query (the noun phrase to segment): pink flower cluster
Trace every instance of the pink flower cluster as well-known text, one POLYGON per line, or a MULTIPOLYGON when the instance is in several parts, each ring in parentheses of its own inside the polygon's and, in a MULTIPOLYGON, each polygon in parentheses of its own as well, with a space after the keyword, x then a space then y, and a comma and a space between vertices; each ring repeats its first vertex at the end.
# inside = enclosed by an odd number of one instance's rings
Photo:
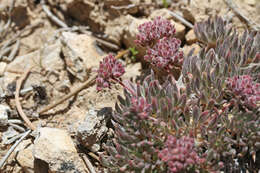
POLYGON ((125 70, 121 62, 116 59, 112 54, 110 54, 104 58, 102 62, 100 62, 99 69, 97 70, 98 74, 96 79, 97 89, 99 91, 103 88, 110 87, 110 83, 112 79, 113 80, 118 81, 118 77, 119 79, 125 72, 125 70))
POLYGON ((173 25, 167 20, 165 20, 161 17, 156 17, 153 21, 144 23, 142 24, 138 27, 139 33, 137 36, 137 38, 136 43, 142 46, 146 46, 150 45, 155 41, 163 37, 172 37, 175 33, 176 31, 173 25))
POLYGON ((166 70, 168 72, 170 72, 173 67, 173 66, 180 65, 182 64, 183 58, 183 52, 179 50, 181 42, 179 39, 173 38, 169 38, 165 37, 161 39, 160 39, 154 46, 153 48, 148 48, 144 57, 145 60, 149 62, 154 66, 158 67, 158 68, 166 70))
POLYGON ((137 113, 138 117, 141 119, 146 119, 148 118, 151 111, 151 104, 147 103, 146 99, 142 97, 137 97, 139 98, 133 97, 131 99, 131 110, 132 112, 137 113))
POLYGON ((194 146, 194 139, 186 136, 184 136, 179 139, 173 136, 168 136, 168 137, 163 150, 159 151, 158 155, 159 157, 162 161, 167 163, 168 169, 168 173, 172 173, 183 172, 187 169, 188 166, 193 166, 201 164, 205 162, 205 158, 200 158, 196 152, 194 146))
POLYGON ((180 40, 173 37, 176 31, 174 27, 170 22, 170 21, 162 19, 161 17, 157 17, 151 22, 147 22, 143 24, 138 27, 139 33, 137 37, 136 43, 142 46, 147 46, 146 55, 145 54, 144 58, 146 61, 151 63, 151 65, 169 73, 171 72, 174 66, 179 66, 178 67, 182 65, 183 57, 183 52, 179 50, 181 44, 180 40))
POLYGON ((260 102, 260 83, 253 83, 251 76, 247 75, 244 75, 240 76, 234 76, 233 78, 229 78, 227 82, 229 89, 234 92, 235 95, 241 96, 242 99, 250 106, 254 107, 258 106, 256 104, 259 100, 260 102))

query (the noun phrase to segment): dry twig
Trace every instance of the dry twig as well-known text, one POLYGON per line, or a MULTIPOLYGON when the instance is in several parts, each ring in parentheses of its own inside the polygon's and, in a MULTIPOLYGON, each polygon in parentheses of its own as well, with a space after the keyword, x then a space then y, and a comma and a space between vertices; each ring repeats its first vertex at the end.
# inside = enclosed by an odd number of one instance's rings
POLYGON ((120 51, 115 57, 117 59, 119 59, 125 55, 129 53, 129 49, 125 49, 127 50, 120 51))
POLYGON ((116 51, 120 49, 117 45, 102 39, 95 37, 96 41, 100 44, 105 46, 106 47, 114 51, 116 51))
POLYGON ((8 57, 7 60, 10 62, 13 60, 18 51, 20 47, 20 40, 17 40, 15 45, 8 57))
POLYGON ((260 26, 255 24, 254 22, 250 21, 250 19, 249 19, 244 15, 241 13, 237 5, 231 0, 224 0, 224 1, 230 9, 234 11, 234 12, 242 22, 243 22, 248 26, 255 30, 259 30, 260 28, 260 26))
MULTIPOLYGON (((4 93, 0 95, 0 102, 2 98, 3 99, 10 97, 13 97, 15 94, 15 92, 11 93, 4 93)), ((20 90, 20 95, 23 95, 33 90, 33 87, 30 87, 20 90)))
POLYGON ((11 3, 8 13, 8 17, 9 17, 7 22, 3 28, 0 28, 0 41, 2 41, 6 35, 9 28, 10 28, 11 20, 11 15, 13 8, 15 4, 15 0, 12 0, 11 3))
POLYGON ((18 111, 20 115, 27 125, 31 130, 35 130, 36 128, 31 122, 24 112, 23 112, 19 98, 19 94, 20 92, 21 86, 23 82, 26 78, 32 68, 28 68, 21 77, 21 78, 17 80, 16 86, 15 99, 16 106, 18 111))
POLYGON ((17 141, 16 142, 9 150, 3 158, 1 159, 0 164, 0 168, 2 168, 2 166, 3 166, 5 162, 14 150, 18 145, 20 143, 21 143, 22 140, 30 134, 31 130, 29 130, 23 134, 21 138, 17 141))
POLYGON ((170 15, 171 15, 182 23, 188 27, 192 29, 193 28, 193 24, 192 24, 188 21, 182 17, 175 13, 171 11, 169 11, 170 15))
POLYGON ((86 155, 82 155, 82 157, 90 173, 96 173, 95 169, 89 160, 86 155))
POLYGON ((12 38, 4 42, 1 42, 0 45, 0 52, 6 50, 4 49, 8 48, 8 46, 12 44, 20 37, 23 32, 24 34, 24 32, 34 28, 40 25, 41 24, 43 23, 41 22, 37 22, 27 27, 22 30, 17 32, 17 33, 12 36, 12 38))
POLYGON ((40 111, 39 110, 39 115, 43 114, 44 113, 53 108, 62 103, 68 99, 75 95, 84 89, 89 87, 93 85, 94 83, 95 85, 96 76, 90 80, 85 81, 81 86, 77 88, 69 94, 65 96, 57 101, 49 105, 45 108, 40 111))
POLYGON ((98 156, 94 153, 92 152, 88 152, 87 154, 94 159, 100 162, 100 160, 98 156))
POLYGON ((90 35, 94 37, 95 37, 97 43, 106 47, 114 51, 116 51, 120 49, 118 45, 115 44, 110 42, 98 37, 92 33, 86 30, 83 29, 85 28, 80 27, 78 31, 79 31, 84 34, 90 35))
POLYGON ((42 8, 49 18, 59 26, 65 28, 69 27, 66 25, 66 24, 53 14, 52 13, 48 8, 45 2, 45 0, 41 0, 41 2, 42 8))

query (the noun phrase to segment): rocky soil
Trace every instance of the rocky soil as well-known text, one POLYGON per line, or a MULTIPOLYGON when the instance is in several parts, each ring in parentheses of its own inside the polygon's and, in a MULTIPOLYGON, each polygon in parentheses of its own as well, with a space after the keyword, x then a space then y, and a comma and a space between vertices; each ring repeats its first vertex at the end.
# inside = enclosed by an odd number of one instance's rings
POLYGON ((0 167, 0 172, 5 173, 48 173, 63 173, 103 172, 98 155, 103 152, 102 143, 113 138, 113 128, 111 124, 111 115, 118 96, 124 91, 119 85, 115 85, 110 88, 97 93, 95 84, 74 95, 69 99, 49 110, 40 112, 47 106, 72 92, 78 87, 95 76, 95 71, 103 57, 112 52, 120 58, 127 68, 123 79, 139 80, 148 69, 142 58, 145 50, 136 46, 134 42, 137 31, 137 26, 158 16, 169 19, 176 26, 176 37, 182 41, 182 48, 185 54, 194 47, 196 52, 200 50, 192 28, 181 20, 173 16, 172 12, 193 25, 197 22, 216 15, 222 16, 225 20, 233 25, 239 31, 246 28, 251 29, 259 29, 260 22, 260 0, 233 0, 240 14, 236 13, 234 9, 230 9, 225 0, 167 0, 165 5, 162 0, 17 0, 0 0, 0 159, 4 158, 10 149, 24 134, 29 128, 20 116, 17 110, 17 105, 14 95, 16 88, 16 81, 23 76, 26 69, 32 68, 29 75, 25 79, 21 89, 19 101, 25 114, 29 117, 36 129, 22 141, 0 167), (139 52, 136 56, 128 49, 134 47, 139 52), (249 20, 241 18, 241 14, 249 20))

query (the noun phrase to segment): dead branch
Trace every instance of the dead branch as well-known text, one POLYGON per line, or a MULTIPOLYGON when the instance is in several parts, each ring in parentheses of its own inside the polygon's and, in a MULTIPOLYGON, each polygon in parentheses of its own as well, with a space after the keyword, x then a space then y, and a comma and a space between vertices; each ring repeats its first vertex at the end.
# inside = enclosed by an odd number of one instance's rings
POLYGON ((241 11, 237 5, 231 0, 224 0, 224 1, 231 10, 236 14, 238 18, 248 26, 255 30, 259 30, 260 28, 260 26, 251 21, 244 15, 239 11, 241 11))
POLYGON ((17 40, 15 45, 11 52, 7 58, 8 61, 11 62, 13 60, 17 53, 20 47, 20 40, 17 40))
POLYGON ((15 0, 12 0, 11 3, 8 13, 8 17, 9 17, 7 22, 3 28, 0 28, 0 41, 6 36, 7 32, 8 28, 9 29, 11 22, 11 15, 13 8, 15 4, 15 0))
POLYGON ((8 158, 14 150, 22 141, 22 140, 30 134, 31 130, 29 130, 23 134, 21 138, 17 141, 16 142, 8 151, 5 156, 1 159, 0 163, 0 167, 1 169, 8 158))
POLYGON ((92 164, 89 160, 86 155, 82 155, 82 157, 84 161, 84 162, 86 165, 90 173, 96 173, 95 169, 92 164))
POLYGON ((96 76, 94 77, 90 80, 85 81, 81 86, 77 88, 69 94, 65 96, 57 101, 49 105, 45 108, 40 111, 39 110, 39 115, 43 114, 44 113, 53 108, 62 103, 68 99, 75 95, 84 89, 89 87, 95 84, 96 76))
POLYGON ((192 29, 193 28, 193 24, 192 24, 188 21, 182 17, 175 13, 171 11, 169 11, 170 15, 171 15, 182 23, 188 27, 192 29))
POLYGON ((9 53, 10 51, 11 53, 12 47, 8 47, 2 50, 0 50, 0 61, 4 56, 5 58, 5 55, 9 53))
POLYGON ((129 49, 125 49, 127 50, 120 51, 115 57, 117 59, 119 59, 125 55, 129 53, 129 49))
POLYGON ((88 29, 90 28, 87 26, 72 26, 74 27, 69 27, 65 28, 65 27, 60 29, 55 32, 54 37, 59 37, 57 36, 61 33, 59 32, 67 31, 71 32, 76 31, 80 32, 80 33, 89 35, 95 37, 97 43, 106 47, 107 48, 108 48, 114 51, 118 51, 120 49, 118 45, 115 44, 105 40, 101 38, 99 38, 87 30, 88 29))
POLYGON ((31 130, 35 130, 36 128, 31 122, 24 112, 23 112, 21 104, 19 99, 19 95, 21 87, 21 86, 23 82, 26 78, 32 68, 28 68, 21 77, 21 78, 17 80, 16 86, 15 99, 16 106, 18 111, 20 115, 27 125, 31 130))
POLYGON ((100 162, 100 160, 98 156, 94 153, 92 152, 88 152, 87 154, 94 159, 100 162))
POLYGON ((45 2, 45 0, 41 0, 41 2, 42 8, 49 18, 59 26, 65 28, 69 27, 66 25, 66 24, 53 14, 52 13, 48 8, 45 2))
POLYGON ((95 37, 96 41, 100 44, 105 46, 106 47, 114 51, 116 51, 120 49, 117 45, 102 39, 95 37))
POLYGON ((4 42, 0 43, 0 52, 7 48, 7 47, 15 42, 16 42, 16 40, 20 37, 23 32, 24 34, 24 32, 34 28, 40 25, 41 24, 43 23, 41 22, 37 22, 25 28, 20 31, 19 31, 15 34, 8 40, 4 42))

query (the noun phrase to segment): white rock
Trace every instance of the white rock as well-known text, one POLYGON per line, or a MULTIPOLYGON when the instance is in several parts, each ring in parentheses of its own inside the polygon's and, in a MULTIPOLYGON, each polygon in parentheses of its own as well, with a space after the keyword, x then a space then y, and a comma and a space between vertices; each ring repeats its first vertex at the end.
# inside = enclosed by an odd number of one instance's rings
POLYGON ((190 7, 186 6, 188 7, 184 7, 181 9, 183 18, 194 24, 195 22, 196 21, 194 16, 191 11, 190 7))
POLYGON ((124 34, 124 31, 128 24, 128 21, 126 20, 126 16, 122 15, 121 16, 113 20, 110 20, 108 21, 104 32, 107 36, 107 40, 114 43, 115 44, 119 46, 121 46, 122 38, 124 34))
MULTIPOLYGON (((7 65, 6 70, 4 74, 4 81, 5 87, 10 83, 16 80, 17 76, 17 73, 13 73, 12 71, 18 71, 22 72, 26 69, 30 67, 34 67, 33 70, 38 72, 42 71, 42 68, 49 71, 62 71, 64 67, 64 63, 60 57, 61 48, 61 44, 59 43, 55 43, 57 44, 50 45, 44 48, 22 56, 17 57, 14 61, 7 65)), ((29 75, 27 80, 25 81, 24 88, 26 88, 32 85, 39 85, 41 84, 39 79, 43 79, 41 75, 37 73, 31 73, 33 74, 29 75)))
POLYGON ((92 30, 98 32, 98 31, 102 31, 105 25, 105 21, 106 17, 102 12, 102 15, 101 15, 99 7, 97 6, 93 0, 67 0, 66 4, 67 8, 67 13, 82 24, 87 24, 91 29, 92 30))
POLYGON ((19 145, 16 150, 18 150, 17 153, 16 159, 25 172, 26 173, 34 173, 34 164, 33 149, 33 145, 32 145, 30 140, 26 140, 19 144, 19 145), (19 146, 19 150, 18 148, 19 146))
POLYGON ((7 126, 8 122, 8 115, 10 112, 11 111, 9 106, 5 105, 2 105, 1 103, 0 108, 0 127, 2 127, 7 126))
POLYGON ((253 6, 257 3, 256 2, 255 0, 246 0, 248 1, 244 1, 249 5, 253 6))
POLYGON ((69 54, 64 56, 73 55, 73 52, 76 53, 77 56, 82 59, 82 61, 84 68, 90 69, 91 68, 96 67, 100 64, 99 63, 103 58, 104 53, 95 45, 95 38, 89 35, 85 34, 79 34, 68 32, 63 32, 62 34, 66 42, 70 47, 72 52, 69 52, 69 54))
POLYGON ((78 106, 73 106, 68 112, 69 117, 64 118, 63 123, 67 125, 67 129, 70 135, 74 137, 75 135, 76 137, 77 130, 79 126, 85 119, 85 117, 86 109, 77 107, 78 106))
POLYGON ((112 16, 116 17, 120 15, 117 15, 123 12, 125 14, 134 14, 138 12, 138 8, 140 5, 140 0, 105 0, 104 3, 104 7, 111 15, 112 16))
POLYGON ((80 124, 78 128, 77 135, 77 137, 80 143, 87 148, 94 152, 97 152, 100 148, 100 142, 108 130, 108 129, 106 126, 107 117, 108 119, 110 115, 111 117, 111 108, 105 108, 99 111, 91 110, 89 110, 86 115, 85 121, 80 124))
POLYGON ((19 132, 15 130, 12 126, 8 126, 8 129, 4 132, 2 134, 2 143, 5 144, 10 144, 14 142, 16 138, 19 134, 19 132))
POLYGON ((195 43, 197 40, 196 36, 193 29, 191 30, 187 33, 185 37, 187 44, 190 44, 188 45, 195 43))
POLYGON ((7 65, 5 62, 0 62, 0 76, 3 76, 4 73, 7 65))
POLYGON ((85 172, 85 166, 82 160, 79 156, 73 142, 71 138, 67 133, 66 131, 59 129, 54 128, 50 128, 44 127, 46 128, 41 128, 39 131, 39 137, 35 140, 33 150, 33 155, 36 160, 35 165, 36 169, 44 169, 48 172, 62 173, 65 172, 72 173, 76 172, 81 173, 85 172), (40 166, 43 162, 42 161, 46 162, 45 168, 40 168, 40 166), (39 161, 38 163, 36 162, 39 161))
POLYGON ((125 71, 127 72, 123 75, 123 79, 127 79, 134 78, 134 81, 136 77, 141 75, 141 72, 142 66, 140 62, 136 63, 132 64, 134 63, 132 63, 126 66, 125 71))

